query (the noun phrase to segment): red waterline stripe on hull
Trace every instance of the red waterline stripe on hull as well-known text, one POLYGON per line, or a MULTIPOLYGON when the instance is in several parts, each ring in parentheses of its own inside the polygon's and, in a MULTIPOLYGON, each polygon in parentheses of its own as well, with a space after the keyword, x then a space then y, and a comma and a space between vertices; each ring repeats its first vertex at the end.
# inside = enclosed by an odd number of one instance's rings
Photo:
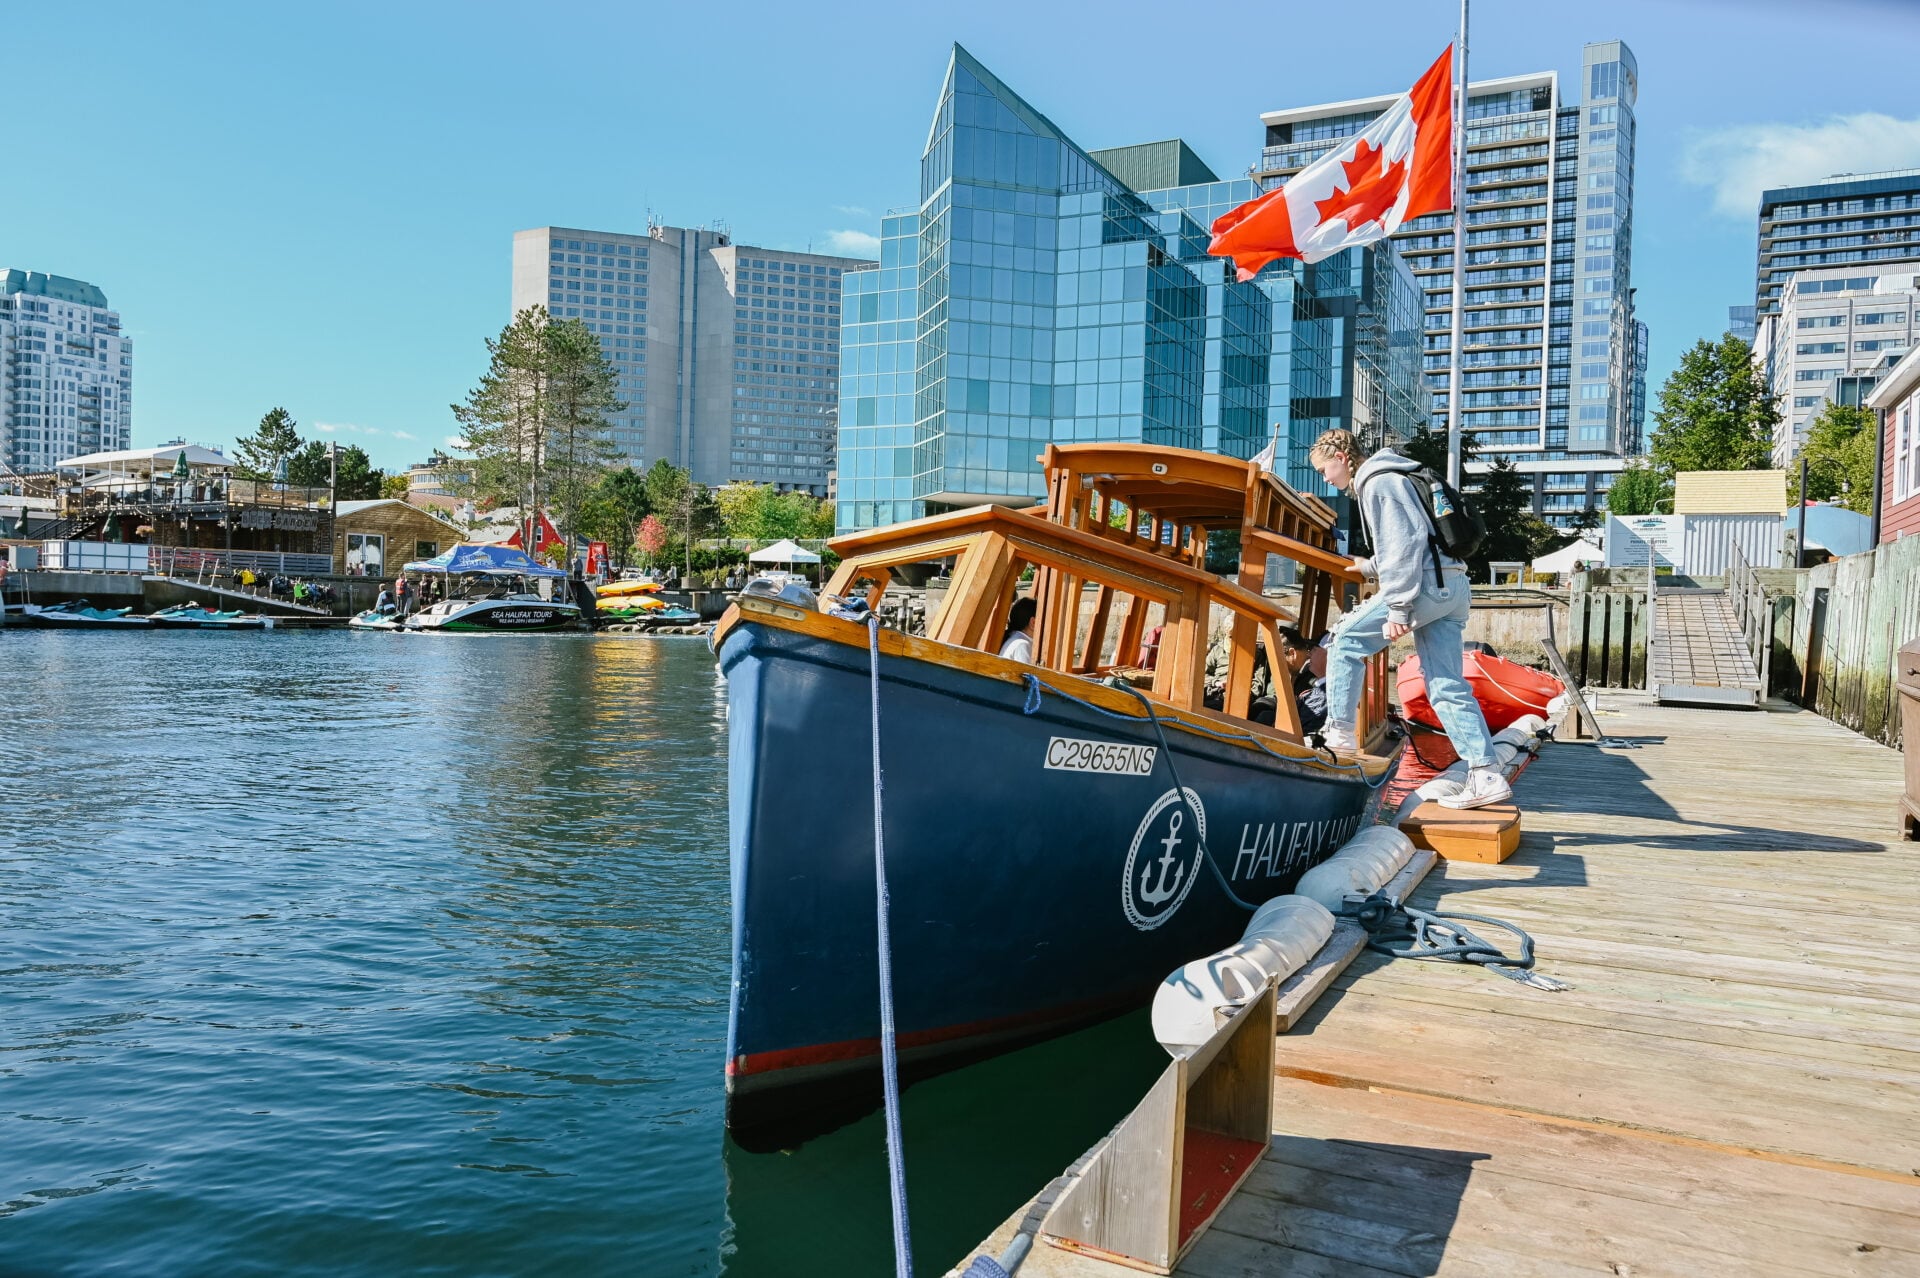
MULTIPOLYGON (((900 1034, 896 1041, 902 1050, 1074 1020, 1127 1006, 1134 1000, 1130 998, 1083 1001, 1028 1013, 900 1034)), ((727 1076, 766 1074, 799 1067, 877 1057, 880 1053, 880 1038, 874 1037, 739 1055, 727 1061, 727 1076)))

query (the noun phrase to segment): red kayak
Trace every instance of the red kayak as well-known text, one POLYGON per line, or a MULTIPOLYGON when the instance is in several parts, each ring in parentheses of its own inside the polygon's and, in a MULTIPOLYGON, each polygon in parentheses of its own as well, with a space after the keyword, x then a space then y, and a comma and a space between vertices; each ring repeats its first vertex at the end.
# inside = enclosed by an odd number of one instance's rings
MULTIPOLYGON (((1548 702, 1566 692, 1565 686, 1551 675, 1491 654, 1470 650, 1464 654, 1464 673, 1481 707, 1490 731, 1497 732, 1524 716, 1533 714, 1549 719, 1548 702)), ((1424 679, 1417 656, 1409 656, 1398 668, 1396 682, 1403 714, 1412 721, 1435 728, 1441 724, 1427 697, 1424 679)))

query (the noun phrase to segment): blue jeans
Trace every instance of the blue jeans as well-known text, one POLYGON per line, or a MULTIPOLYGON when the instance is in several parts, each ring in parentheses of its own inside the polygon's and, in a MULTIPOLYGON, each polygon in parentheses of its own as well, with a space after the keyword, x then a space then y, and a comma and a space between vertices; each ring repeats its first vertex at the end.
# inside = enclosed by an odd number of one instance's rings
MULTIPOLYGON (((1471 590, 1464 572, 1448 572, 1445 589, 1426 582, 1412 610, 1413 637, 1429 699, 1458 755, 1473 768, 1495 764, 1490 734, 1479 705, 1463 675, 1463 633, 1472 603, 1471 590)), ((1388 609, 1384 597, 1376 595, 1343 623, 1330 644, 1327 660, 1328 722, 1354 726, 1368 658, 1389 645, 1384 633, 1388 609)))

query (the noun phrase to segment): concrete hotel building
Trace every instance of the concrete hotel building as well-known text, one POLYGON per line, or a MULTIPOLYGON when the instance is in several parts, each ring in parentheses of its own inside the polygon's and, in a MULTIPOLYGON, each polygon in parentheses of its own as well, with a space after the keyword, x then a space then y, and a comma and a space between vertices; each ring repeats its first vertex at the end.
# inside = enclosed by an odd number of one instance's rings
POLYGON ((1788 467, 1797 454, 1811 422, 1828 400, 1858 405, 1864 394, 1915 345, 1916 312, 1920 312, 1920 264, 1869 267, 1861 265, 1794 271, 1785 278, 1780 311, 1761 317, 1753 358, 1777 397, 1782 419, 1776 428, 1772 459, 1777 467, 1788 467))
MULTIPOLYGON (((1631 262, 1637 63, 1625 43, 1612 41, 1585 45, 1580 99, 1564 94, 1556 71, 1473 83, 1467 113, 1467 232, 1463 328, 1462 421, 1478 442, 1480 467, 1503 455, 1532 477, 1535 512, 1562 526, 1597 504, 1640 442, 1634 404, 1644 402, 1643 340, 1632 311, 1631 262)), ((1451 212, 1412 220, 1395 236, 1425 294, 1425 368, 1434 425, 1446 424, 1450 310, 1456 275, 1451 212)), ((1255 172, 1269 186, 1293 174, 1378 117, 1396 98, 1387 96, 1275 110, 1262 116, 1267 137, 1255 172)))
POLYGON ((12 268, 0 269, 0 460, 17 472, 48 472, 62 459, 97 452, 128 449, 131 445, 131 341, 122 334, 120 319, 98 287, 78 280, 12 268))
POLYGON ((963 50, 955 46, 921 161, 920 204, 882 219, 881 262, 845 277, 837 525, 846 531, 980 503, 1026 504, 1042 495, 1037 456, 1050 441, 1116 440, 1252 456, 1279 432, 1291 482, 1325 492, 1304 466, 1305 445, 1325 426, 1353 426, 1376 438, 1405 435, 1422 420, 1417 395, 1418 294, 1407 266, 1386 246, 1347 251, 1314 266, 1276 262, 1251 281, 1238 281, 1229 262, 1206 254, 1211 218, 1260 192, 1252 180, 1221 181, 1178 139, 1089 153, 963 50))
POLYGON ((519 231, 513 239, 513 312, 538 304, 561 319, 578 319, 592 328, 619 373, 619 395, 629 408, 613 419, 611 439, 636 467, 664 459, 690 470, 695 481, 710 486, 742 479, 825 495, 834 460, 841 283, 844 272, 872 264, 856 259, 736 245, 724 231, 655 225, 643 236, 555 227, 519 231))

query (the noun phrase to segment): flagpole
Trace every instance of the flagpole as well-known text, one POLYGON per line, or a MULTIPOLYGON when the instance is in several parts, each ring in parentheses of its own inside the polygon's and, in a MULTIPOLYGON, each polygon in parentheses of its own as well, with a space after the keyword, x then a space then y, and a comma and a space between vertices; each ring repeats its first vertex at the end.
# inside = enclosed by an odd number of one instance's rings
POLYGON ((1468 0, 1461 0, 1457 52, 1458 89, 1454 125, 1454 180, 1453 260, 1449 357, 1448 436, 1448 482, 1458 489, 1462 481, 1462 435, 1461 374, 1462 308, 1466 274, 1465 143, 1467 109, 1469 98, 1468 63, 1468 0))

